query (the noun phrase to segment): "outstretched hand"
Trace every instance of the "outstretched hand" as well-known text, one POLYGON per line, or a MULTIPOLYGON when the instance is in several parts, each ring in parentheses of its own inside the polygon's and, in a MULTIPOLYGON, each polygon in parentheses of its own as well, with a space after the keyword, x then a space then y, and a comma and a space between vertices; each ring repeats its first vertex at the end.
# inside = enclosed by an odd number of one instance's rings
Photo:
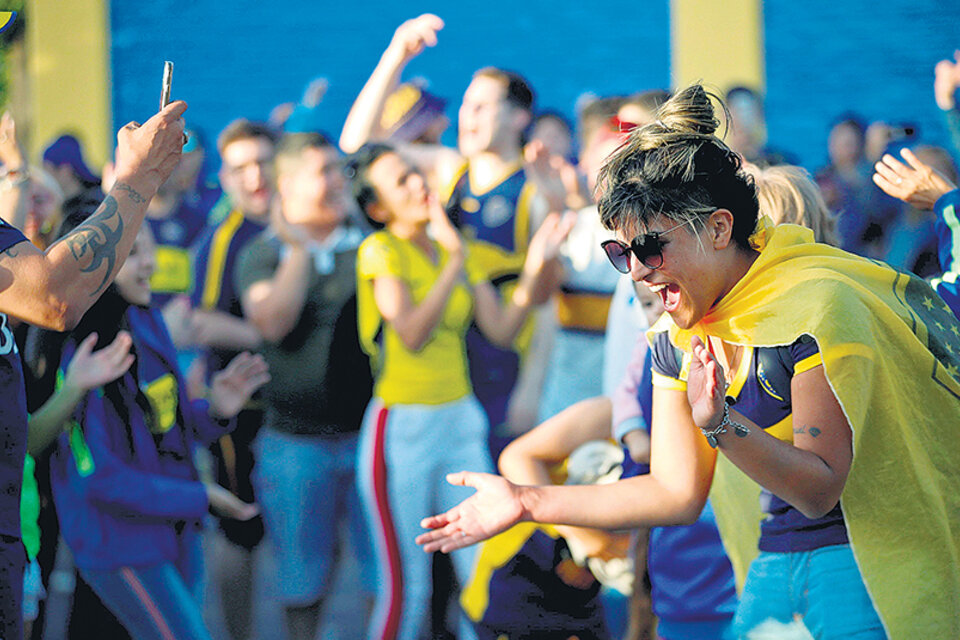
POLYGON ((923 210, 933 209, 936 202, 941 196, 958 187, 933 168, 919 160, 913 152, 905 148, 900 151, 907 164, 901 162, 889 154, 885 154, 876 164, 873 180, 885 193, 923 210))
POLYGON ((461 472, 447 475, 447 481, 453 485, 475 487, 476 493, 445 513, 426 518, 421 521, 421 526, 432 530, 417 537, 416 542, 427 552, 440 551, 445 553, 468 546, 487 539, 510 528, 524 519, 525 510, 520 497, 520 488, 500 476, 484 473, 461 472))
POLYGON ((687 394, 695 425, 703 428, 712 428, 718 425, 722 419, 726 388, 723 368, 707 348, 699 337, 694 336, 691 340, 691 346, 693 353, 687 383, 687 394))
POLYGON ((259 355, 253 355, 248 352, 243 352, 237 356, 222 370, 213 376, 211 382, 209 399, 211 415, 223 418, 231 418, 239 412, 257 389, 270 380, 267 362, 259 355))

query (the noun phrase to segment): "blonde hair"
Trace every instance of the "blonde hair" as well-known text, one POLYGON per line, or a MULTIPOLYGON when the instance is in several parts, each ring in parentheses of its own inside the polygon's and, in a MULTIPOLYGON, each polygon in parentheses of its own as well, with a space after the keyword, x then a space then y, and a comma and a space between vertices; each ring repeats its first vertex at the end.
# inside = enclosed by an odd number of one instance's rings
POLYGON ((837 245, 835 221, 826 204, 819 188, 804 168, 790 165, 779 165, 763 168, 746 162, 742 170, 754 177, 761 213, 770 217, 775 224, 797 224, 811 229, 817 242, 837 245))

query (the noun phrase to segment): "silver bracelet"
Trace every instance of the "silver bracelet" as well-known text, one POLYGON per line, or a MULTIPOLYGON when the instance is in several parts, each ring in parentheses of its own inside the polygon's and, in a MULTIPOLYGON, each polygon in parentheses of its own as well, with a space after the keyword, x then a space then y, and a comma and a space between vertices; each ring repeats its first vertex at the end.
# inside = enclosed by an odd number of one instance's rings
POLYGON ((738 437, 746 437, 749 433, 749 429, 745 426, 730 419, 728 405, 724 401, 722 422, 718 425, 710 430, 701 427, 701 431, 706 438, 711 447, 717 448, 719 444, 717 436, 728 432, 727 426, 731 426, 738 437))

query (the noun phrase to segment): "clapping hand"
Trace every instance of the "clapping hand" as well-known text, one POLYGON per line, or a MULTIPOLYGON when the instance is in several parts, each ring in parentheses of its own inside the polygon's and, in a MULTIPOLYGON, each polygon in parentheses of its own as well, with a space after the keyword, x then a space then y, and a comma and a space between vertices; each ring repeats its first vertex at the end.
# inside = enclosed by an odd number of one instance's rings
POLYGON ((211 415, 221 418, 231 418, 239 412, 257 389, 270 380, 267 364, 260 355, 253 355, 248 352, 243 352, 237 356, 222 370, 214 375, 211 381, 209 399, 211 415))
POLYGON ((589 204, 581 189, 581 183, 576 169, 567 159, 557 155, 550 155, 542 141, 534 140, 524 147, 525 172, 527 179, 536 185, 537 191, 547 202, 548 211, 553 212, 563 211, 568 208, 577 210, 589 204))
POLYGON ((64 386, 83 393, 108 383, 122 376, 134 362, 135 356, 130 353, 132 338, 128 332, 120 331, 112 343, 94 352, 93 349, 98 339, 98 334, 94 332, 87 336, 78 346, 66 370, 64 378, 64 386))
POLYGON ((934 85, 935 97, 938 107, 944 111, 952 110, 956 105, 955 93, 960 85, 960 49, 954 52, 955 62, 948 59, 939 62, 935 67, 935 80, 934 85))
POLYGON ((564 269, 559 260, 560 249, 576 222, 576 213, 568 212, 564 214, 550 213, 532 238, 528 247, 518 290, 523 290, 533 305, 544 304, 564 280, 564 269))
POLYGON ((707 348, 699 337, 694 336, 691 340, 691 347, 693 351, 687 383, 687 396, 692 412, 694 423, 701 428, 711 428, 717 426, 722 419, 726 387, 723 368, 707 348))

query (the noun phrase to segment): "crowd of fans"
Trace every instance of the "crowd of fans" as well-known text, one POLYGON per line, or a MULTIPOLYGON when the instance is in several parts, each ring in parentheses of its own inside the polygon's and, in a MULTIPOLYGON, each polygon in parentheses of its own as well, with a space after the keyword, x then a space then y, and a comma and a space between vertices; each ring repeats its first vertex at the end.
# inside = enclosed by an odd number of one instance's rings
MULTIPOLYGON (((209 638, 202 593, 215 581, 221 602, 208 604, 233 640, 252 638, 256 581, 274 581, 286 623, 273 637, 316 638, 338 563, 350 553, 359 573, 355 632, 374 638, 587 638, 898 637, 906 623, 888 608, 887 586, 869 559, 861 483, 850 464, 878 455, 861 438, 852 400, 806 374, 836 359, 812 332, 770 344, 698 336, 679 351, 668 318, 687 330, 720 301, 682 288, 695 281, 709 292, 727 268, 745 278, 776 224, 807 226, 829 261, 855 254, 928 280, 950 307, 929 334, 960 336, 953 313, 960 310, 954 240, 959 235, 956 147, 929 145, 909 126, 865 121, 842 105, 826 139, 828 163, 812 175, 768 144, 760 95, 742 86, 711 102, 700 87, 594 98, 579 106, 576 124, 536 103, 534 89, 516 72, 489 67, 475 72, 458 108, 456 148, 440 146, 446 100, 401 76, 407 63, 442 41, 440 17, 424 15, 399 25, 335 139, 313 117, 317 99, 275 111, 268 123, 238 118, 215 138, 220 170, 211 176, 204 136, 188 129, 183 147, 168 151, 183 125, 181 102, 142 125, 121 130, 116 157, 97 175, 70 134, 55 139, 37 159, 25 157, 10 113, 0 120, 1 272, 23 247, 18 228, 40 256, 73 256, 84 300, 66 323, 49 319, 38 304, 0 302, 3 353, 22 358, 28 432, 5 439, 4 494, 20 496, 19 524, 0 519, 1 637, 43 637, 44 599, 59 544, 68 545, 76 569, 69 637, 209 638), (730 470, 741 469, 761 486, 747 491, 760 525, 760 557, 731 545, 728 502, 706 498, 714 470, 701 455, 722 436, 715 482, 737 487, 730 470), (515 500, 517 485, 605 485, 622 480, 623 493, 544 493, 537 511, 515 500), (760 468, 728 435, 777 434, 776 465, 760 468), (696 277, 670 257, 685 252, 695 266, 713 230, 721 268, 696 277), (800 425, 799 417, 843 424, 839 437, 800 425), (277 562, 268 576, 256 572, 254 558, 266 546, 277 562), (805 472, 819 482, 815 499, 790 486, 805 472), (804 595, 788 563, 808 553, 804 595), (717 114, 728 125, 726 144, 715 137, 717 114), (676 282, 641 282, 655 272, 676 282), (655 426, 675 422, 672 436, 655 426)), ((960 52, 936 66, 934 94, 956 145, 960 143, 960 52)), ((939 613, 943 629, 960 629, 955 608, 939 613)), ((954 358, 929 346, 950 378, 954 358)), ((927 286, 904 275, 904 298, 927 286)), ((3 287, 23 279, 21 268, 9 267, 3 287)))

